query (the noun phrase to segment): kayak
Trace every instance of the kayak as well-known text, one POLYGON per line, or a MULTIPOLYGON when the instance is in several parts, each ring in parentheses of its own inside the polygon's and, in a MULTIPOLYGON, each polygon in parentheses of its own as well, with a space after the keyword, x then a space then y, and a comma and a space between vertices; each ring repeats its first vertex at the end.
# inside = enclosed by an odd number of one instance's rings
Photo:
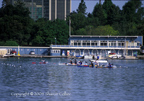
POLYGON ((90 67, 90 65, 77 65, 77 67, 90 67))
POLYGON ((78 64, 72 63, 74 64, 68 63, 65 64, 68 66, 76 66, 78 64))
POLYGON ((77 64, 72 63, 74 64, 68 63, 59 63, 59 65, 63 65, 72 66, 76 66, 77 64))
POLYGON ((39 62, 39 64, 48 64, 48 62, 39 62))
POLYGON ((85 67, 96 68, 116 68, 116 66, 108 67, 110 66, 103 67, 105 66, 96 66, 96 65, 93 67, 90 65, 77 65, 77 67, 85 67))
POLYGON ((108 63, 108 61, 106 60, 91 60, 92 62, 103 63, 108 63))

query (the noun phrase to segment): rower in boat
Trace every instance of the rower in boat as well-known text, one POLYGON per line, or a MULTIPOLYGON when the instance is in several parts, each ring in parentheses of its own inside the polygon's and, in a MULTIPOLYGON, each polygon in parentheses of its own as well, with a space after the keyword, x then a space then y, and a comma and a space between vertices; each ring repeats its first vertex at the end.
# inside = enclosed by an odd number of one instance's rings
POLYGON ((91 62, 91 66, 93 69, 93 65, 94 67, 92 60, 91 62))
POLYGON ((95 63, 95 68, 98 68, 99 64, 97 61, 95 61, 96 65, 95 63))
POLYGON ((97 60, 99 60, 99 56, 97 56, 97 60))
POLYGON ((82 65, 82 62, 80 61, 78 61, 77 65, 82 65))
POLYGON ((112 68, 112 64, 111 66, 110 62, 108 68, 112 68))
POLYGON ((71 65, 72 64, 72 60, 70 60, 71 65))
POLYGON ((75 64, 77 64, 76 58, 75 60, 75 64))

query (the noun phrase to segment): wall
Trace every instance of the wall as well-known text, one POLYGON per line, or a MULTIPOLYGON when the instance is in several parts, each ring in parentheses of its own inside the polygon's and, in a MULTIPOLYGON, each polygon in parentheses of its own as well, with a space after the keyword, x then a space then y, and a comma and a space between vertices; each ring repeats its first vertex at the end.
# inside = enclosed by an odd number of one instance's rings
MULTIPOLYGON (((20 55, 27 55, 31 52, 29 51, 34 51, 36 55, 49 55, 50 49, 49 47, 25 47, 21 46, 23 47, 20 46, 19 51, 20 55)), ((17 53, 18 55, 18 47, 14 46, 0 46, 0 48, 10 49, 11 50, 15 50, 17 53)))

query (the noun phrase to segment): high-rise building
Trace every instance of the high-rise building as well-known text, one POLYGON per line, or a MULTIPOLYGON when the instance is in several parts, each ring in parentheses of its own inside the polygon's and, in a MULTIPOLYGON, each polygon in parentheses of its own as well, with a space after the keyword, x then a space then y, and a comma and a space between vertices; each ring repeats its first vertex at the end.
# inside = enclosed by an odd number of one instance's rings
MULTIPOLYGON (((50 20, 58 19, 62 19, 64 20, 66 19, 66 15, 67 16, 70 14, 71 10, 71 0, 20 0, 24 2, 26 7, 28 7, 31 13, 30 15, 32 19, 33 18, 35 20, 37 20, 39 18, 46 18, 50 20)), ((13 4, 18 0, 11 0, 11 3, 13 4)))

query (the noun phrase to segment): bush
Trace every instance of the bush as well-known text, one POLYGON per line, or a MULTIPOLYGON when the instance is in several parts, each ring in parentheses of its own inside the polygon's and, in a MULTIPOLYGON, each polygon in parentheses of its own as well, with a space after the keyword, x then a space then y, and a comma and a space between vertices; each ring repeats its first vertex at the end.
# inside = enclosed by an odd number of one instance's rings
POLYGON ((0 46, 4 46, 5 42, 1 41, 3 42, 0 42, 0 46))
POLYGON ((15 41, 7 41, 3 44, 6 46, 18 46, 18 43, 15 41))

